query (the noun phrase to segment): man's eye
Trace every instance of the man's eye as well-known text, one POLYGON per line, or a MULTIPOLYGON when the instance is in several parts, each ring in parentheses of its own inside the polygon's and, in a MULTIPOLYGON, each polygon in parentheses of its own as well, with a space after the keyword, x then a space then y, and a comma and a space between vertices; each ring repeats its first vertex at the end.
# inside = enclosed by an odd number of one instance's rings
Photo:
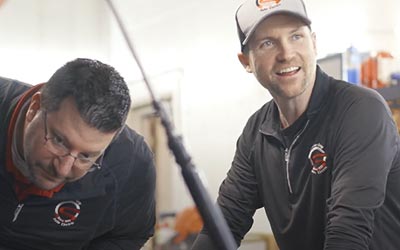
POLYGON ((81 155, 76 159, 79 159, 80 162, 84 164, 89 163, 93 162, 92 161, 89 157, 81 156, 81 155))
POLYGON ((294 34, 292 37, 293 40, 298 40, 303 36, 296 34, 294 34))
POLYGON ((273 45, 272 41, 268 40, 264 41, 263 45, 264 43, 264 46, 269 47, 273 45))
POLYGON ((81 154, 78 155, 78 158, 83 161, 90 161, 92 157, 89 156, 89 155, 81 153, 81 154))
POLYGON ((53 142, 58 145, 63 146, 64 146, 64 142, 63 141, 60 137, 56 136, 53 137, 53 142))

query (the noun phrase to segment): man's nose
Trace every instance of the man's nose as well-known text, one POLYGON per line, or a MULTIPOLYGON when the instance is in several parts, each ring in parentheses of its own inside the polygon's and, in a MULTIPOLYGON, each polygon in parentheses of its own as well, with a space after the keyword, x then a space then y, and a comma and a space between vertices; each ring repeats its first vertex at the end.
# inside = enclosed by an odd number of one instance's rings
POLYGON ((69 154, 67 155, 58 157, 58 164, 55 165, 55 170, 58 176, 59 175, 60 177, 64 177, 68 176, 72 169, 74 165, 74 163, 76 159, 73 155, 69 154))
POLYGON ((292 45, 290 43, 286 42, 281 42, 279 45, 279 52, 277 56, 277 60, 280 62, 285 62, 289 61, 293 58, 294 54, 294 50, 292 45))

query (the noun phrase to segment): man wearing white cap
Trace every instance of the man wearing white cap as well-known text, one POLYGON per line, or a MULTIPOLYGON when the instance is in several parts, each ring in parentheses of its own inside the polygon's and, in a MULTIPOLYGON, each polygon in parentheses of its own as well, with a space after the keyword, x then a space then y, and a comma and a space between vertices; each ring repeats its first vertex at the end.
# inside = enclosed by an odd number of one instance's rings
MULTIPOLYGON (((342 250, 346 249, 361 250, 399 249, 400 245, 400 144, 397 128, 384 99, 373 90, 340 81, 326 75, 316 64, 316 38, 310 27, 311 22, 307 15, 304 3, 300 0, 247 0, 236 11, 236 20, 241 46, 238 58, 247 72, 252 73, 273 98, 251 116, 238 140, 236 152, 230 169, 219 190, 218 202, 238 245, 253 224, 253 215, 257 209, 264 208, 280 250, 342 250)), ((192 249, 221 249, 217 242, 213 242, 204 227, 192 249)))

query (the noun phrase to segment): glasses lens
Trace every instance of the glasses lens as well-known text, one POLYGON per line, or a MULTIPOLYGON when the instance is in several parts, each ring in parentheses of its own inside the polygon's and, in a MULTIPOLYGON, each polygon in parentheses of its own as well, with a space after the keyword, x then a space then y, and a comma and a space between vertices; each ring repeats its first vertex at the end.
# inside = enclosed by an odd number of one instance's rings
POLYGON ((99 157, 97 161, 96 162, 93 160, 89 158, 81 158, 77 157, 75 161, 75 166, 81 169, 87 170, 88 171, 92 171, 96 169, 100 169, 101 167, 100 160, 101 162, 102 157, 103 156, 99 157))
MULTIPOLYGON (((87 171, 92 171, 96 169, 100 169, 100 164, 89 158, 81 157, 77 157, 70 154, 69 150, 64 147, 60 146, 61 145, 53 142, 55 141, 51 139, 47 139, 45 143, 45 147, 53 154, 59 157, 70 156, 74 157, 75 158, 74 165, 76 168, 87 171)), ((103 157, 99 157, 100 160, 103 157)))
POLYGON ((68 149, 67 149, 60 144, 55 142, 54 138, 46 138, 46 140, 45 145, 48 150, 54 154, 58 156, 64 156, 68 154, 70 154, 69 153, 68 149))

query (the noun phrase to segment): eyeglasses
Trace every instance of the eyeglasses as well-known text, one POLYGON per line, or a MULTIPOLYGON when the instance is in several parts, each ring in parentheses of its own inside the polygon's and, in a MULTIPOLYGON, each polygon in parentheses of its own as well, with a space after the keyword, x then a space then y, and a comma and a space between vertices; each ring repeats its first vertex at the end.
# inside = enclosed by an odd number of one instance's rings
POLYGON ((44 137, 45 141, 44 145, 48 151, 57 156, 60 157, 70 156, 74 158, 73 165, 79 169, 87 172, 91 172, 96 170, 101 169, 101 162, 102 164, 104 154, 103 153, 99 156, 92 157, 88 157, 83 155, 74 156, 67 147, 64 142, 60 137, 56 136, 52 137, 48 136, 47 123, 47 113, 48 112, 44 111, 44 129, 45 135, 44 137), (96 157, 98 160, 96 161, 96 157))

